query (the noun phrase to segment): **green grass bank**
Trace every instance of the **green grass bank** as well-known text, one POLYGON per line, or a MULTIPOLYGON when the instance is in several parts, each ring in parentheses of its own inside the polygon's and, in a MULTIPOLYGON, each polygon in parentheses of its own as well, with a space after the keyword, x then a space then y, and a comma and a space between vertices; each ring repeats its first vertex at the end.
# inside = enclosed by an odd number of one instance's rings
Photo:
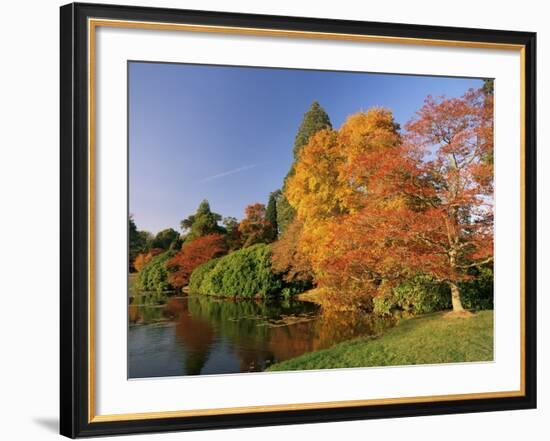
POLYGON ((272 365, 267 371, 280 371, 314 369, 404 365, 483 361, 493 360, 493 310, 485 310, 476 313, 468 318, 456 318, 446 317, 447 312, 434 313, 403 320, 396 326, 379 337, 362 337, 338 344, 328 349, 308 353, 296 358, 272 365))

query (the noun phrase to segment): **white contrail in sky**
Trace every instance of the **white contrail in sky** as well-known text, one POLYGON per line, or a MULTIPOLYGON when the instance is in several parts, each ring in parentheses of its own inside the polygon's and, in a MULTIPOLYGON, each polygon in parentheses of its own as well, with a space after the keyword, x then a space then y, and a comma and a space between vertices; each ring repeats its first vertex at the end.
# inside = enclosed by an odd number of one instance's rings
POLYGON ((258 164, 251 164, 253 165, 248 165, 244 166, 217 174, 204 178, 199 181, 201 183, 207 182, 227 176, 234 174, 254 168, 258 166, 258 164))

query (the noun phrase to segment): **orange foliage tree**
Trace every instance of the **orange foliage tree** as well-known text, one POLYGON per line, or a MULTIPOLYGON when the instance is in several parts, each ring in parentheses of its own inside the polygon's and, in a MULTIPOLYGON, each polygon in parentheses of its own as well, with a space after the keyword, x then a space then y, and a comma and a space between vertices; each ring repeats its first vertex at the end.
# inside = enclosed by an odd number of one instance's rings
POLYGON ((268 243, 272 241, 273 237, 273 226, 270 221, 266 219, 266 209, 264 205, 259 203, 255 203, 247 206, 245 209, 245 217, 239 224, 238 228, 244 248, 259 243, 268 243))
POLYGON ((302 150, 294 174, 287 184, 286 197, 297 212, 297 217, 303 226, 296 249, 309 260, 317 281, 322 287, 329 288, 328 293, 333 294, 331 302, 352 307, 356 297, 361 297, 364 293, 364 287, 360 289, 359 296, 349 282, 353 280, 349 270, 342 272, 328 258, 334 254, 335 241, 345 242, 345 237, 333 237, 335 233, 333 229, 344 219, 364 207, 366 196, 371 190, 366 187, 367 181, 376 182, 377 167, 381 166, 380 159, 387 159, 395 157, 395 151, 400 142, 398 127, 389 111, 384 109, 371 109, 368 113, 361 112, 351 116, 338 131, 324 130, 316 133, 302 150), (330 276, 340 274, 339 280, 330 276))
POLYGON ((430 96, 414 118, 407 126, 407 132, 403 140, 390 112, 381 108, 351 116, 338 132, 330 131, 318 132, 302 150, 295 174, 288 183, 286 196, 304 225, 298 246, 310 259, 316 281, 334 295, 334 299, 358 307, 367 299, 419 273, 427 274, 449 285, 454 311, 463 311, 458 283, 469 278, 468 269, 490 261, 492 257, 492 161, 492 120, 491 101, 480 91, 470 91, 461 98, 433 100, 430 96))
POLYGON ((425 260, 429 263, 430 275, 449 284, 454 312, 463 310, 458 282, 469 278, 468 269, 490 262, 493 258, 493 114, 492 97, 481 90, 469 90, 463 97, 436 100, 429 96, 414 119, 407 124, 407 144, 410 150, 422 152, 431 159, 421 162, 420 171, 430 183, 428 191, 420 192, 414 189, 410 195, 426 207, 415 216, 417 224, 412 233, 414 240, 428 249, 430 255, 425 260))
POLYGON ((313 278, 313 274, 309 258, 303 253, 299 247, 300 239, 303 228, 303 224, 299 219, 294 219, 287 227, 279 240, 272 244, 272 267, 275 272, 283 274, 284 281, 291 282, 310 282, 313 278))
POLYGON ((170 284, 176 288, 181 289, 189 283, 189 279, 194 269, 212 259, 227 253, 227 245, 223 234, 211 234, 194 239, 188 243, 184 244, 181 250, 177 253, 168 261, 167 266, 169 271, 168 280, 170 284))

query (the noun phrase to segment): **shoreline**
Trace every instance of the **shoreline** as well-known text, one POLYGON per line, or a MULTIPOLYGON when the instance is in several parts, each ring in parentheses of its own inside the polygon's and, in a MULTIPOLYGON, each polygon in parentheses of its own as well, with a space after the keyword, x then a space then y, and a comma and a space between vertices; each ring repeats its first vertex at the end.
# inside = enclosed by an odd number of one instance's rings
POLYGON ((281 371, 362 367, 400 366, 405 365, 487 361, 492 361, 494 348, 493 333, 493 324, 494 314, 493 310, 483 310, 477 312, 468 318, 449 318, 446 311, 426 314, 401 320, 396 326, 389 328, 379 336, 362 336, 339 343, 327 349, 306 353, 300 356, 271 365, 266 371, 281 371))

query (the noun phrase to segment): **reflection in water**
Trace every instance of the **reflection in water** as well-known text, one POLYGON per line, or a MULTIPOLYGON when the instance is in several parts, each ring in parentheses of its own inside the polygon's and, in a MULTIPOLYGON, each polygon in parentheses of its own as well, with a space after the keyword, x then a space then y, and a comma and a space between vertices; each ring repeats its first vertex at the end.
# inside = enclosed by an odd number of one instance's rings
POLYGON ((129 307, 129 378, 181 375, 215 374, 262 371, 271 364, 317 350, 327 348, 337 343, 361 335, 377 334, 390 324, 388 320, 345 312, 322 312, 318 306, 312 303, 293 300, 281 300, 263 301, 220 299, 204 296, 174 297, 165 299, 157 296, 142 296, 131 299, 129 307))

